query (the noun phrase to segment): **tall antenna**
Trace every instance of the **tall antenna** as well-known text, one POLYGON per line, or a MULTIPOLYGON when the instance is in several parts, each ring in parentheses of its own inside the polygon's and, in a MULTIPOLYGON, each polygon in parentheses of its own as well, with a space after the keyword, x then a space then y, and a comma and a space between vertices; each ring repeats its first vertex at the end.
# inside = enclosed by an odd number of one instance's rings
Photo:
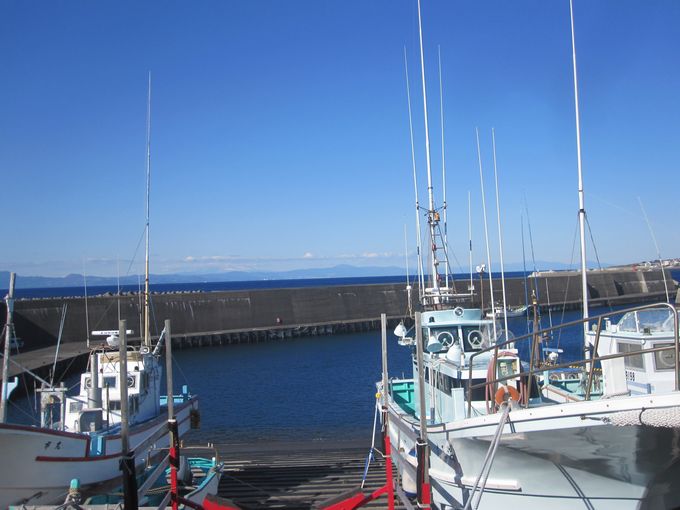
POLYGON ((430 150, 429 131, 427 104, 426 84, 425 79, 424 58, 421 11, 421 2, 418 0, 418 15, 419 37, 420 49, 421 75, 423 98, 426 156, 428 183, 428 198, 429 202, 428 213, 428 221, 430 230, 431 250, 431 265, 430 269, 431 273, 432 289, 436 294, 439 289, 438 278, 438 263, 436 251, 435 238, 436 232, 437 214, 434 208, 434 201, 432 180, 430 150))
MULTIPOLYGON (((588 301, 587 274, 586 259, 585 228, 585 219, 584 190, 582 172, 580 122, 577 73, 573 8, 573 0, 569 0, 572 50, 573 76, 575 113, 577 154, 578 180, 579 216, 580 239, 581 251, 581 279, 582 287, 583 319, 589 318, 588 301)), ((588 321, 583 322, 584 334, 588 332, 588 321)))
POLYGON ((415 197, 416 227, 417 254, 418 274, 418 283, 420 300, 422 301, 425 286, 424 281, 424 271, 422 257, 422 244, 420 220, 420 212, 415 155, 413 130, 412 115, 410 93, 409 79, 406 49, 404 45, 404 57, 408 106, 410 142, 411 146, 411 156, 413 171, 413 177, 415 197))
POLYGON ((86 338, 86 345, 89 349, 90 343, 89 317, 88 308, 88 297, 87 280, 85 268, 85 261, 83 258, 83 271, 84 289, 85 311, 86 338))
POLYGON ((472 296, 474 290, 473 275, 473 258, 472 235, 471 208, 471 193, 468 189, 468 226, 469 248, 469 263, 470 281, 470 285, 469 290, 472 296))
POLYGON ((477 151, 480 176, 482 203, 484 222, 484 226, 486 246, 487 261, 489 269, 490 300, 491 304, 491 309, 494 334, 494 339, 497 339, 497 332, 495 316, 495 306, 494 301, 493 280, 489 243, 485 197, 483 174, 479 136, 479 131, 476 127, 476 133, 477 151))
POLYGON ((151 159, 150 147, 151 131, 151 74, 149 70, 148 77, 147 119, 147 133, 146 182, 146 211, 145 234, 145 291, 144 314, 144 345, 149 348, 151 347, 150 336, 150 331, 149 302, 150 298, 149 291, 149 226, 150 192, 150 181, 151 159))
POLYGON ((407 285, 406 287, 407 291, 408 303, 408 310, 409 316, 412 316, 412 312, 411 291, 412 288, 410 284, 408 253, 408 245, 407 226, 405 223, 404 226, 405 253, 406 273, 406 281, 407 285))
POLYGON ((7 405, 9 394, 9 364, 11 352, 11 343, 14 336, 13 314, 14 308, 14 295, 16 274, 11 271, 8 293, 5 297, 6 309, 5 336, 4 340, 2 366, 2 382, 0 392, 0 423, 5 423, 7 416, 7 405))
POLYGON ((119 257, 116 258, 117 264, 117 315, 119 323, 121 319, 121 308, 120 299, 121 295, 120 284, 120 270, 119 257))
POLYGON ((449 276, 450 272, 448 252, 447 227, 447 211, 446 188, 445 146, 443 106, 443 90, 442 81, 441 58, 441 52, 439 44, 438 46, 438 57, 439 79, 440 105, 441 140, 442 164, 443 201, 443 213, 444 233, 443 238, 444 250, 446 255, 445 260, 445 288, 449 289, 449 276))
POLYGON ((660 252, 656 237, 653 230, 640 197, 638 196, 637 198, 648 228, 654 244, 656 249, 657 256, 661 269, 664 283, 666 300, 669 304, 670 302, 669 292, 663 263, 660 252))
POLYGON ((507 341, 509 333, 507 317, 507 308, 506 293, 504 273, 504 263, 502 237, 501 219, 500 210, 500 201, 497 166, 495 136, 495 129, 492 127, 492 135, 493 157, 495 183, 496 199, 497 219, 499 243, 500 260, 501 270, 501 280, 502 288, 503 308, 504 326, 507 341))
POLYGON ((528 286, 527 275, 526 262, 525 249, 524 226, 523 215, 521 211, 520 215, 521 225, 521 243, 522 249, 523 271, 524 282, 525 300, 525 304, 527 307, 526 317, 527 319, 527 334, 531 333, 530 332, 529 327, 529 315, 528 286))

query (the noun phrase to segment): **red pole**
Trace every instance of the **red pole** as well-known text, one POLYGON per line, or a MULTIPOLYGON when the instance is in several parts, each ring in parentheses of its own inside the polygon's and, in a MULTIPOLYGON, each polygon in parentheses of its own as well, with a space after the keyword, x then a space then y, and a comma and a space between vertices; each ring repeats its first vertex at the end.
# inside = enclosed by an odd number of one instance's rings
MULTIPOLYGON (((394 510, 394 493, 393 470, 391 455, 391 442, 388 431, 386 429, 384 444, 386 468, 386 485, 388 500, 388 510, 394 510)), ((385 417, 388 415, 385 412, 385 417)))
POLYGON ((176 419, 169 419, 168 423, 170 439, 169 462, 171 469, 171 494, 172 510, 178 510, 179 502, 177 473, 179 466, 179 456, 180 458, 179 445, 178 428, 176 419))

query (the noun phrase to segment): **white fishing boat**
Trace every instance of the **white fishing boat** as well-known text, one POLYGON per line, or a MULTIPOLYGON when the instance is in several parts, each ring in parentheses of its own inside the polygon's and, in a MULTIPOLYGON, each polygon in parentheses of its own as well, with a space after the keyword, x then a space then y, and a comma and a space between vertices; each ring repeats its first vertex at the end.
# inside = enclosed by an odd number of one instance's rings
MULTIPOLYGON (((170 396, 161 396, 163 340, 171 347, 165 328, 153 346, 149 328, 149 184, 150 166, 148 130, 147 129, 146 243, 144 329, 141 346, 126 346, 127 335, 133 333, 124 327, 125 321, 120 321, 119 329, 99 332, 107 337, 103 345, 90 351, 87 371, 80 376, 80 389, 77 395, 68 396, 66 386, 55 387, 45 380, 41 389, 40 425, 32 426, 6 423, 6 412, 9 355, 6 347, 3 359, 3 388, 0 406, 0 452, 3 460, 0 464, 0 510, 14 504, 46 505, 63 502, 71 480, 79 478, 82 489, 87 491, 102 483, 121 478, 121 461, 133 452, 135 467, 143 466, 150 450, 169 446, 169 418, 175 418, 180 436, 189 429, 193 417, 197 416, 198 400, 184 389, 181 395, 172 395, 172 384, 168 384, 170 396)), ((8 320, 7 334, 13 333, 12 320, 14 279, 12 274, 7 302, 8 320)))
POLYGON ((494 312, 487 312, 486 316, 490 318, 496 317, 497 318, 503 318, 504 316, 508 318, 515 318, 524 316, 527 314, 528 306, 524 305, 519 306, 509 306, 505 308, 502 307, 496 308, 494 312))
MULTIPOLYGON (((393 445, 391 458, 400 473, 402 499, 415 498, 419 506, 446 509, 548 508, 553 509, 670 509, 680 507, 680 385, 678 314, 673 305, 648 305, 625 311, 617 325, 611 325, 606 316, 589 317, 585 263, 584 204, 580 162, 580 137, 577 118, 582 280, 584 310, 583 319, 508 340, 494 332, 493 320, 484 320, 480 309, 437 309, 430 298, 422 301, 424 311, 416 313, 412 335, 401 324, 395 331, 402 345, 412 345, 413 377, 409 379, 388 379, 383 359, 383 381, 378 384, 384 427, 393 445), (554 356, 545 361, 540 355, 543 339, 562 326, 581 335, 585 354, 583 358, 563 363, 554 356), (520 359, 519 348, 526 346, 529 360, 520 359)), ((574 85, 578 102, 574 51, 574 85)))
MULTIPOLYGON (((121 360, 117 350, 104 349, 91 352, 90 359, 91 370, 81 375, 81 392, 73 397, 66 396, 65 386, 41 391, 41 426, 29 426, 0 423, 0 449, 4 459, 12 459, 0 464, 0 508, 22 504, 49 504, 62 502, 71 479, 78 478, 84 491, 90 490, 99 484, 121 478, 120 463, 123 455, 121 429, 121 360)), ((149 449, 169 446, 167 422, 167 397, 160 395, 162 369, 160 351, 161 340, 153 352, 144 347, 128 349, 125 383, 127 387, 129 416, 129 447, 134 450, 138 468, 144 465, 149 449)), ((180 435, 189 429, 192 415, 198 408, 197 398, 186 393, 173 397, 180 435)))

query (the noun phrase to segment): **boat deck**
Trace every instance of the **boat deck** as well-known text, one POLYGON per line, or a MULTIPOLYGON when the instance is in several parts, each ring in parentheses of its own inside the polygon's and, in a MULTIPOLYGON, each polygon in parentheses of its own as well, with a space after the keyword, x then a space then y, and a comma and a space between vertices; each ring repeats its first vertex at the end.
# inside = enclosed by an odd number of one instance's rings
MULTIPOLYGON (((362 479, 369 446, 362 442, 340 443, 332 446, 325 442, 318 444, 313 442, 301 443, 262 443, 250 446, 222 444, 215 445, 225 466, 219 489, 219 496, 229 499, 241 509, 268 508, 291 508, 302 509, 313 508, 321 502, 359 486, 362 479)), ((385 483, 384 460, 378 457, 371 463, 364 490, 367 495, 385 483)), ((382 497, 363 508, 387 508, 386 497, 382 497)))

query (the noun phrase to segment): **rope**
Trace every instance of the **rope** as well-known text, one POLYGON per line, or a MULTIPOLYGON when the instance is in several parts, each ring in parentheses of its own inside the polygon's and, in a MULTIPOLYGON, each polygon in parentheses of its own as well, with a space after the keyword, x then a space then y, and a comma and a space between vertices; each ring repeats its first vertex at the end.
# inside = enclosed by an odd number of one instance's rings
MULTIPOLYGON (((603 270, 593 235, 592 228, 589 222, 588 215, 585 218, 588 230, 596 259, 598 266, 599 271, 603 270)), ((608 307, 610 312, 613 312, 613 308, 610 301, 608 299, 608 307)))
MULTIPOLYGON (((574 263, 574 256, 575 252, 576 240, 578 232, 579 225, 578 218, 577 219, 576 226, 572 243, 572 249, 569 267, 572 268, 574 263)), ((564 319, 566 310, 565 308, 571 276, 569 275, 567 278, 561 316, 560 323, 564 323, 564 319)), ((561 348, 560 347, 561 339, 563 328, 559 328, 557 336, 557 349, 561 348)))
MULTIPOLYGON (((362 490, 364 487, 371 461, 374 460, 375 438, 379 413, 379 408, 377 400, 376 402, 375 409, 375 413, 373 426, 371 446, 369 450, 365 464, 364 471, 361 483, 362 490)), ((382 432, 385 432, 385 425, 383 424, 382 432)))

